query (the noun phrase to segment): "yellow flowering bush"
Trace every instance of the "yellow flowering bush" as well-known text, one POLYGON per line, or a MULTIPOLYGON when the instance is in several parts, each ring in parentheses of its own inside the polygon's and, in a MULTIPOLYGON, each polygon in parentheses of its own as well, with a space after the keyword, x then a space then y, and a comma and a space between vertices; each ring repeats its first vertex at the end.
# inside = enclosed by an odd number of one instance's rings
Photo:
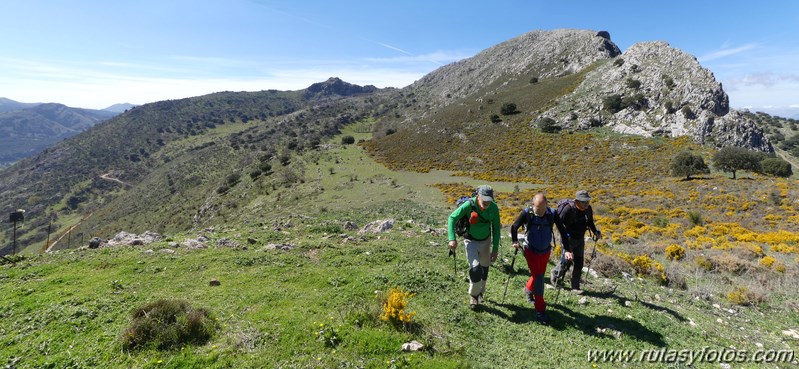
POLYGON ((631 262, 632 265, 638 274, 642 275, 646 275, 650 273, 650 271, 653 266, 653 260, 649 256, 645 255, 641 255, 633 258, 631 262))
POLYGON ((764 256, 764 257, 760 259, 760 264, 768 268, 772 268, 770 267, 775 263, 776 259, 770 256, 764 256))
POLYGON ((672 244, 667 247, 665 251, 667 257, 671 260, 681 260, 685 255, 685 248, 677 244, 672 244))
POLYGON ((749 305, 752 301, 752 297, 751 299, 750 293, 746 287, 736 287, 735 289, 727 294, 728 301, 734 304, 739 305, 749 305))
POLYGON ((798 248, 794 246, 790 246, 784 243, 779 243, 779 244, 772 246, 771 249, 772 251, 782 253, 799 253, 799 248, 798 248))
POLYGON ((382 304, 382 308, 383 312, 380 317, 381 320, 390 322, 393 324, 410 324, 414 315, 415 317, 416 312, 406 312, 405 310, 408 304, 408 300, 415 295, 397 288, 391 288, 382 304))

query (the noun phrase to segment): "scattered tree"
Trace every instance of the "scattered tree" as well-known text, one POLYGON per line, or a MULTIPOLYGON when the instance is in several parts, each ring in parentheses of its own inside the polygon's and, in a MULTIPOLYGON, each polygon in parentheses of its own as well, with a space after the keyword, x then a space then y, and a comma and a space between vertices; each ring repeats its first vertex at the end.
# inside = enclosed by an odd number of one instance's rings
POLYGON ((713 157, 713 167, 724 172, 731 172, 734 180, 736 177, 736 171, 741 170, 747 170, 755 172, 760 172, 760 155, 753 151, 737 147, 724 147, 715 153, 713 157))
POLYGON ((703 156, 687 151, 683 151, 676 156, 672 161, 672 175, 681 177, 684 176, 689 180, 693 174, 709 174, 710 172, 709 168, 704 161, 703 156))
POLYGON ((342 137, 341 142, 344 145, 349 145, 354 143, 355 141, 354 137, 350 135, 347 135, 342 137))

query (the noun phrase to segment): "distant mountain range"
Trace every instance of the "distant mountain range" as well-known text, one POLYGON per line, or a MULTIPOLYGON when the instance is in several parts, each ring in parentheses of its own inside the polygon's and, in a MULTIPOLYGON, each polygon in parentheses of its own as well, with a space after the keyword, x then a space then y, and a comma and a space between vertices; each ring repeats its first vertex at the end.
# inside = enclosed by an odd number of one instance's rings
POLYGON ((46 148, 63 139, 79 133, 98 123, 108 119, 134 106, 130 104, 117 104, 102 110, 75 108, 55 103, 22 103, 6 98, 0 98, 0 167, 6 166, 22 158, 30 156, 46 148))

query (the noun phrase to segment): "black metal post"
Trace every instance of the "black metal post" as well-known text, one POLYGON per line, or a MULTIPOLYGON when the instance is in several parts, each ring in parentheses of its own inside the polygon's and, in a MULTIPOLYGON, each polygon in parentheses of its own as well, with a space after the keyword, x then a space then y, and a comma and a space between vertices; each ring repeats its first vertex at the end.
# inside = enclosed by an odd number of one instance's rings
POLYGON ((17 222, 18 221, 14 220, 13 225, 13 254, 16 255, 16 232, 17 222))
POLYGON ((52 223, 51 221, 48 225, 47 237, 47 241, 46 245, 45 250, 49 249, 50 245, 50 239, 51 227, 52 223))

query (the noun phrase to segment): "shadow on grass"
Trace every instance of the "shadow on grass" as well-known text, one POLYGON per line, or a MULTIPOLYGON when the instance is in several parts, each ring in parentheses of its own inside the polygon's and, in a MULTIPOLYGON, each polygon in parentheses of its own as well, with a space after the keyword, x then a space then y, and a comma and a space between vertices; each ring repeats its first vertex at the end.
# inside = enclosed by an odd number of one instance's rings
MULTIPOLYGON (((589 316, 578 312, 559 304, 548 304, 547 313, 550 319, 548 324, 543 325, 561 331, 571 328, 579 330, 588 335, 603 338, 615 338, 614 332, 618 331, 637 340, 646 342, 659 347, 665 347, 665 342, 662 334, 649 329, 637 321, 604 315, 589 316)), ((535 311, 532 305, 507 304, 488 299, 489 304, 485 304, 478 307, 476 312, 483 312, 491 314, 516 324, 538 323, 535 315, 535 311)), ((639 301, 642 305, 655 309, 663 309, 657 306, 639 301)), ((672 314, 683 320, 679 315, 671 311, 672 314)), ((618 299, 624 300, 614 294, 618 299)))
POLYGON ((603 315, 589 316, 570 309, 562 305, 555 305, 549 314, 553 322, 552 326, 556 328, 562 324, 564 327, 569 326, 582 331, 587 335, 603 338, 615 338, 614 332, 618 331, 637 340, 646 342, 659 347, 665 347, 664 337, 660 333, 650 330, 637 321, 630 319, 623 319, 616 317, 603 315))
MULTIPOLYGON (((585 296, 603 299, 615 299, 617 303, 621 306, 625 306, 625 302, 631 300, 623 297, 616 294, 614 290, 605 292, 593 291, 584 291, 583 295, 585 296)), ((685 322, 688 320, 677 312, 669 308, 654 304, 639 300, 634 300, 643 306, 652 310, 665 312, 671 315, 675 318, 681 322, 685 322)))

